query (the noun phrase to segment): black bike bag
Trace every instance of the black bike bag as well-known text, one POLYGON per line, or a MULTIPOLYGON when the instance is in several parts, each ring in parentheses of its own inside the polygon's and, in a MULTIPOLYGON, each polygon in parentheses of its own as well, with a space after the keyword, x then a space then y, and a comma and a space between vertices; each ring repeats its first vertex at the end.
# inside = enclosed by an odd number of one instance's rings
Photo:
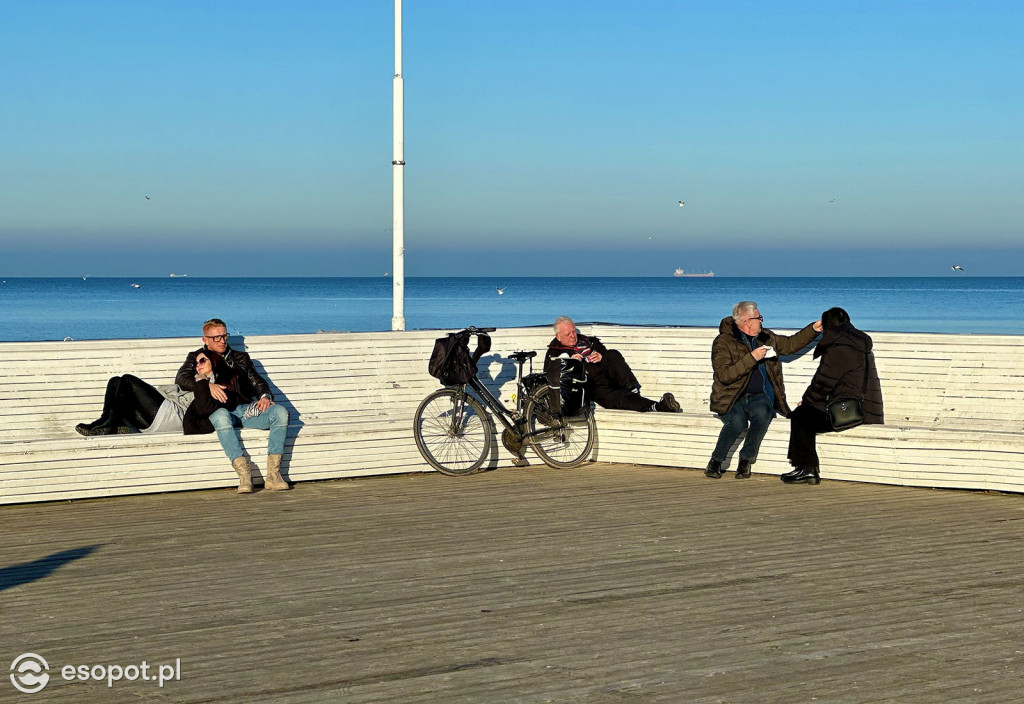
POLYGON ((490 336, 478 333, 476 350, 470 354, 468 342, 469 335, 465 333, 450 333, 444 337, 436 339, 428 364, 428 373, 439 380, 446 386, 465 384, 475 377, 477 372, 477 363, 482 355, 489 351, 491 346, 490 336))

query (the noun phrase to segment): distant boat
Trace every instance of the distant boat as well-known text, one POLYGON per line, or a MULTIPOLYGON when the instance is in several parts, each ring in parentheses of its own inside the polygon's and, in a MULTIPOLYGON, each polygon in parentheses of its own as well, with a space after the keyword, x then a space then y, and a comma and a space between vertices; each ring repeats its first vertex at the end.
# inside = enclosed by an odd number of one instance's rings
POLYGON ((681 268, 677 268, 672 276, 676 277, 697 278, 709 278, 714 277, 714 272, 709 270, 705 272, 687 272, 681 268))
POLYGON ((169 276, 173 278, 183 277, 187 277, 189 275, 187 274, 179 274, 171 273, 169 276))

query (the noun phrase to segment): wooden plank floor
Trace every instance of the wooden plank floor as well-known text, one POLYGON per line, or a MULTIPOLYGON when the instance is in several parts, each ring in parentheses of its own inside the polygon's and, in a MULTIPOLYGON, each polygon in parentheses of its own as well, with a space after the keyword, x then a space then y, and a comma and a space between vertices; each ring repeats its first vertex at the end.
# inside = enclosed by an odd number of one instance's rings
POLYGON ((747 702, 1018 702, 1024 700, 1024 496, 825 482, 820 487, 786 486, 773 477, 709 480, 698 471, 597 464, 576 470, 503 469, 463 479, 426 474, 299 484, 293 492, 244 496, 221 490, 1 508, 3 538, 0 550, 0 656, 4 665, 26 651, 42 655, 51 665, 51 683, 39 694, 24 695, 0 681, 0 701, 135 702, 747 702), (182 677, 159 688, 152 682, 64 682, 58 669, 64 665, 171 663, 181 657, 182 677))

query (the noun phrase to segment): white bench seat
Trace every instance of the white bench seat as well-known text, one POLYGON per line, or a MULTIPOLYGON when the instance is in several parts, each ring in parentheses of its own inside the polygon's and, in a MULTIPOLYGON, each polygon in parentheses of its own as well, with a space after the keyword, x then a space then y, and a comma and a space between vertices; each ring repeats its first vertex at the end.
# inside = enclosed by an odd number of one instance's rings
MULTIPOLYGON (((108 377, 129 372, 155 385, 169 384, 185 355, 200 345, 196 338, 181 339, 81 341, 62 343, 0 343, 0 504, 234 486, 237 480, 214 435, 129 435, 82 438, 73 429, 76 423, 94 420, 100 413, 108 377)), ((1016 336, 872 334, 885 402, 886 424, 821 436, 818 445, 825 478, 910 485, 1024 492, 1024 338, 1016 336)), ((429 470, 412 441, 412 419, 419 402, 440 385, 425 372, 433 341, 445 331, 341 333, 233 338, 232 344, 245 347, 291 416, 285 455, 285 475, 292 481, 429 470)), ((703 469, 715 444, 722 423, 708 410, 711 383, 710 348, 718 329, 592 325, 580 327, 623 353, 641 382, 643 395, 655 399, 670 390, 684 407, 679 415, 598 410, 598 438, 594 460, 703 469)), ((553 335, 550 326, 498 330, 479 367, 481 378, 507 406, 514 407, 516 365, 504 355, 519 349, 543 351, 553 335)), ((780 416, 771 426, 753 471, 771 474, 785 473, 789 423, 780 416)), ((809 351, 784 360, 787 397, 795 407, 818 365, 809 351)), ((244 430, 243 441, 258 470, 264 461, 267 432, 244 430)), ((489 467, 509 465, 512 459, 496 439, 489 467)), ((542 355, 537 355, 532 370, 542 371, 542 355)))

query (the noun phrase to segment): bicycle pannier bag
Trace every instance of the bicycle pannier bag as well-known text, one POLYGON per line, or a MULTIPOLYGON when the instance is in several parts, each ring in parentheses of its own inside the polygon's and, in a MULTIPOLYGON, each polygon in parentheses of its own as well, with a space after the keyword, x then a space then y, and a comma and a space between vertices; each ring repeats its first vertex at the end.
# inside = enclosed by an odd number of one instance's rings
POLYGON ((430 375, 440 380, 443 385, 455 385, 468 383, 475 374, 476 370, 471 360, 471 356, 466 339, 454 333, 450 333, 445 337, 436 340, 428 365, 428 371, 430 375))
POLYGON ((587 376, 584 364, 581 360, 561 358, 560 363, 560 387, 563 413, 567 415, 574 415, 579 413, 584 403, 584 390, 587 376))
POLYGON ((490 337, 484 334, 477 335, 477 347, 474 353, 469 353, 468 336, 457 333, 450 333, 444 337, 436 339, 428 364, 428 373, 441 381, 441 383, 448 386, 468 383, 477 373, 476 365, 482 355, 490 350, 490 337))
POLYGON ((860 426, 864 421, 862 400, 853 398, 839 398, 829 402, 826 407, 826 414, 833 431, 841 431, 860 426))
POLYGON ((548 386, 546 376, 542 373, 534 373, 523 376, 523 383, 524 393, 528 396, 535 396, 539 390, 548 386))

